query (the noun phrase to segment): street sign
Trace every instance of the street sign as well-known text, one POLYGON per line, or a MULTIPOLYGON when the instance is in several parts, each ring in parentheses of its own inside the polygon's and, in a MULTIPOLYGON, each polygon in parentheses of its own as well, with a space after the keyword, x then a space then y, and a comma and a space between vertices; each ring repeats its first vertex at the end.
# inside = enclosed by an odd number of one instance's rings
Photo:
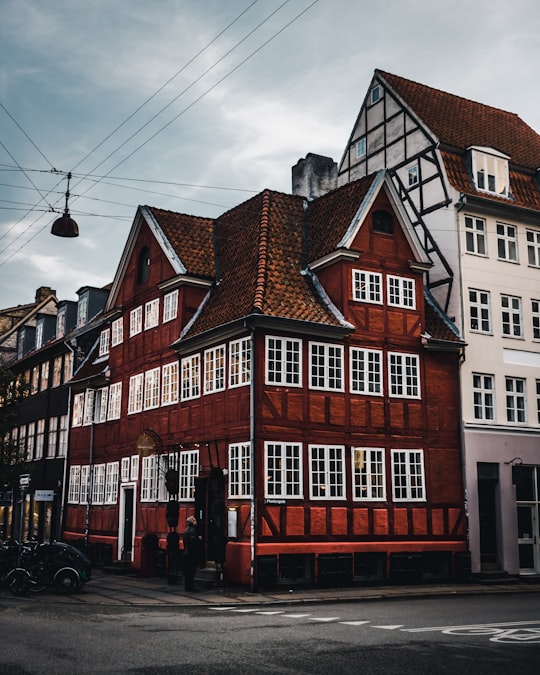
POLYGON ((54 501, 54 490, 38 490, 36 489, 34 493, 34 501, 40 502, 43 501, 43 502, 54 501))
POLYGON ((30 483, 30 474, 21 474, 19 477, 19 487, 23 488, 24 487, 28 487, 30 483))

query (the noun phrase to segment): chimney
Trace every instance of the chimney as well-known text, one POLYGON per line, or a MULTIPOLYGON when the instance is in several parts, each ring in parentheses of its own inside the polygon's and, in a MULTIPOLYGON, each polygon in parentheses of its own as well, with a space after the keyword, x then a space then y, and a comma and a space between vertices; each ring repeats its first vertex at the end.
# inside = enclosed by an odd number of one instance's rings
POLYGON ((300 159, 295 166, 292 167, 292 194, 302 196, 310 200, 315 199, 329 192, 337 187, 337 163, 332 160, 332 158, 310 153, 308 153, 304 159, 300 159))
POLYGON ((56 295, 56 290, 54 290, 49 287, 42 286, 37 289, 35 297, 35 303, 38 304, 47 298, 52 295, 56 295))

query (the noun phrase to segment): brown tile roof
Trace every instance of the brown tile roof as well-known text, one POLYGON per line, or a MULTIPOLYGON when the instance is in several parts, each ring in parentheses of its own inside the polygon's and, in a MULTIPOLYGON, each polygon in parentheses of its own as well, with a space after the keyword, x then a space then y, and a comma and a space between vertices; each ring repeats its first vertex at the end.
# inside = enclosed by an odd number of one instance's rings
POLYGON ((255 313, 264 315, 319 323, 331 326, 341 326, 340 321, 321 300, 306 275, 302 274, 303 262, 302 258, 303 198, 266 190, 216 219, 216 227, 220 277, 219 283, 213 288, 207 303, 185 337, 190 337, 255 313))
POLYGON ((146 207, 152 214, 171 244, 190 275, 214 278, 216 273, 214 256, 213 227, 214 221, 211 219, 177 213, 153 207, 146 207))
POLYGON ((391 86, 392 88, 436 136, 444 144, 464 150, 473 145, 491 147, 509 156, 512 163, 535 171, 540 165, 540 136, 517 115, 483 104, 429 87, 377 69, 376 74, 391 86))
POLYGON ((465 344, 460 337, 456 327, 444 313, 431 295, 429 291, 426 291, 424 299, 425 313, 425 332, 431 336, 431 340, 438 342, 454 343, 457 346, 465 344))

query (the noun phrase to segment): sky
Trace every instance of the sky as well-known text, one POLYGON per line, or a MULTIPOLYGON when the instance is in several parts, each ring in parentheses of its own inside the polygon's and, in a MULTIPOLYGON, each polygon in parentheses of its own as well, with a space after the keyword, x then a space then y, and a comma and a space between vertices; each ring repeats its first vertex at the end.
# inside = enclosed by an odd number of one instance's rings
POLYGON ((37 287, 52 286, 59 299, 77 299, 76 291, 83 286, 102 286, 112 281, 139 204, 213 218, 265 189, 291 192, 291 167, 310 151, 340 161, 375 68, 515 113, 540 133, 540 91, 538 73, 540 58, 540 2, 533 0, 229 0, 0 0, 0 309, 33 302, 37 287), (64 211, 70 173, 68 210, 79 226, 80 237, 67 239, 50 235, 51 225, 64 211))

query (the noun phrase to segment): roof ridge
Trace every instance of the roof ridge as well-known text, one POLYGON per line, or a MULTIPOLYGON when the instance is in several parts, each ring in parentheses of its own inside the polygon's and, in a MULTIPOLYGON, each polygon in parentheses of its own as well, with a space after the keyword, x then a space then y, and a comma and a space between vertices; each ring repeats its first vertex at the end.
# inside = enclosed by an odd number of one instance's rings
POLYGON ((263 303, 265 292, 266 271, 267 269, 269 240, 270 204, 270 190, 264 190, 261 214, 260 230, 258 246, 258 257, 253 310, 258 313, 263 313, 263 303))

